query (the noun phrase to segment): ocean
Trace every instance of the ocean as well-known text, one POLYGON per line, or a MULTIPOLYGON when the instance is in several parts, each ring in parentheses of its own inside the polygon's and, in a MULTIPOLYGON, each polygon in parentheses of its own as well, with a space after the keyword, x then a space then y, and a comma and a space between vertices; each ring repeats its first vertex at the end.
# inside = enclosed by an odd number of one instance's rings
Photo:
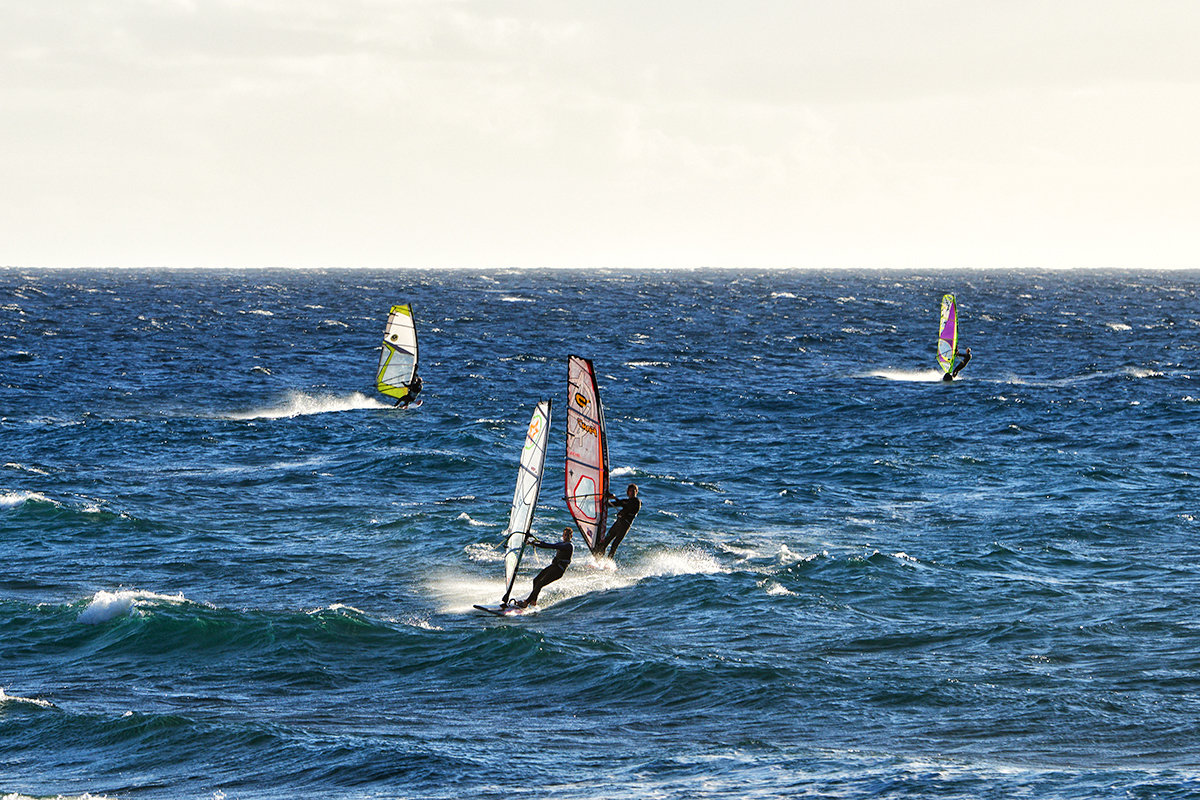
MULTIPOLYGON (((1200 796, 1200 471, 1198 467, 1200 272, 432 271, 46 271, 6 268, 0 280, 0 796, 92 798, 1191 798, 1200 796), (591 568, 582 547, 564 578, 544 590, 540 614, 506 619, 480 616, 471 605, 496 602, 502 590, 502 538, 528 418, 539 399, 556 405, 535 531, 550 539, 569 521, 562 498, 567 355, 593 359, 607 422, 613 488, 637 483, 644 505, 611 570, 591 568), (395 409, 372 389, 387 308, 405 301, 415 308, 425 389, 420 408, 395 409), (944 291, 959 297, 960 343, 975 355, 957 382, 941 383, 934 361, 938 307, 944 291)), ((517 594, 549 558, 527 553, 517 594)))

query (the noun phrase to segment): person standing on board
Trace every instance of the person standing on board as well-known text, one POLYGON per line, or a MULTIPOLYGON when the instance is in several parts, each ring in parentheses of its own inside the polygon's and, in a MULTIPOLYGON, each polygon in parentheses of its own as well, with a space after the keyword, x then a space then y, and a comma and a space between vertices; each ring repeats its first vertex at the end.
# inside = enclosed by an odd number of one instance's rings
POLYGON ((960 360, 949 375, 950 375, 950 379, 956 378, 961 370, 967 365, 971 358, 971 350, 968 346, 964 354, 960 355, 960 360))
POLYGON ((640 510, 641 502, 638 498, 638 487, 634 484, 630 484, 627 488, 627 499, 621 500, 610 494, 609 506, 620 508, 616 519, 605 537, 603 545, 609 548, 608 557, 613 558, 618 547, 640 510))
POLYGON ((423 382, 420 376, 414 372, 413 380, 407 385, 408 393, 397 401, 396 406, 403 404, 403 407, 406 408, 414 401, 423 388, 423 382))
POLYGON ((573 547, 571 543, 572 533, 570 527, 564 527, 562 535, 562 541, 558 543, 545 543, 534 537, 530 537, 529 542, 537 547, 556 551, 551 564, 542 570, 535 576, 531 593, 524 601, 516 601, 515 605, 521 609, 531 605, 536 605, 541 590, 547 585, 562 577, 570 563, 573 552, 573 547))

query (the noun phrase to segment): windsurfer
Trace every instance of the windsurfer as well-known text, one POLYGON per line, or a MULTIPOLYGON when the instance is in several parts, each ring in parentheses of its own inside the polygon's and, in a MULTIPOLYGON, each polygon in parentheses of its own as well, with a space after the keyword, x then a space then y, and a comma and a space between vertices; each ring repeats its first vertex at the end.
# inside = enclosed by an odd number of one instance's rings
POLYGON ((960 360, 949 375, 950 375, 951 379, 956 378, 961 370, 968 364, 971 358, 971 349, 968 347, 963 354, 959 356, 960 360))
POLYGON ((555 554, 550 565, 543 569, 535 576, 531 593, 524 601, 516 601, 515 606, 522 608, 536 604, 541 590, 547 585, 562 577, 570 563, 573 552, 573 547, 571 543, 572 533, 570 527, 564 527, 562 535, 562 541, 557 543, 545 543, 530 535, 529 542, 536 547, 554 550, 555 554))
POLYGON ((635 518, 640 510, 641 502, 638 496, 638 486, 630 483, 627 488, 627 499, 618 499, 615 495, 611 495, 608 504, 619 509, 616 519, 608 532, 601 549, 609 547, 608 557, 612 558, 635 518))
POLYGON ((408 393, 397 401, 396 406, 402 405, 406 408, 414 401, 423 388, 423 382, 420 376, 414 372, 413 380, 407 385, 408 393))

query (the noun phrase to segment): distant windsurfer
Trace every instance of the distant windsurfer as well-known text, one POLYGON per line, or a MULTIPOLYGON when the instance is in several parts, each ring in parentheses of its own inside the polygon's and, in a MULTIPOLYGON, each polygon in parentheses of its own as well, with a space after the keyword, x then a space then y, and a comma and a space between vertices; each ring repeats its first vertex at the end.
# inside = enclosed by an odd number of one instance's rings
POLYGON ((619 509, 616 519, 607 534, 601 548, 609 547, 608 557, 613 558, 617 549, 640 510, 641 502, 638 496, 638 486, 630 483, 627 488, 627 497, 619 500, 615 495, 611 495, 608 504, 619 509))
POLYGON ((561 578, 570 564, 573 552, 573 547, 571 543, 572 533, 570 527, 564 527, 562 535, 562 541, 557 543, 545 543, 535 537, 529 536, 529 542, 537 547, 556 551, 551 564, 542 570, 535 576, 531 593, 525 600, 515 602, 516 607, 523 608, 536 604, 541 590, 547 585, 561 578))
POLYGON ((968 364, 972 356, 969 346, 964 353, 958 355, 958 362, 951 371, 948 371, 943 378, 944 381, 950 381, 956 378, 963 368, 968 364))
POLYGON ((408 393, 403 397, 397 400, 396 406, 400 407, 402 403, 405 409, 414 401, 423 388, 423 382, 420 376, 414 373, 413 380, 407 385, 408 393))

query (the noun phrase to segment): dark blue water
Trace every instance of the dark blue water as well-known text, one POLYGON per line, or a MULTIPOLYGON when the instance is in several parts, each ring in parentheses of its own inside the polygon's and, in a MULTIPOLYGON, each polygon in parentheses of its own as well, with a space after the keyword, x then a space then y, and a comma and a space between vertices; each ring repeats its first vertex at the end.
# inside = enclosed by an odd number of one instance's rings
MULTIPOLYGON (((1200 472, 1197 468, 1199 273, 540 273, 38 272, 0 270, 0 795, 154 798, 351 798, 1200 797, 1200 472), (644 505, 612 572, 577 563, 544 593, 540 615, 506 620, 474 616, 470 605, 499 599, 502 534, 526 423, 539 398, 556 401, 547 478, 534 526, 547 536, 567 522, 561 490, 566 356, 574 351, 595 360, 608 423, 614 486, 638 482, 644 505), (423 345, 424 405, 392 410, 371 389, 386 308, 412 301, 423 345), (976 356, 958 383, 942 384, 933 371, 938 302, 946 290, 960 297, 961 340, 976 356)), ((528 558, 519 593, 545 557, 528 558)))

